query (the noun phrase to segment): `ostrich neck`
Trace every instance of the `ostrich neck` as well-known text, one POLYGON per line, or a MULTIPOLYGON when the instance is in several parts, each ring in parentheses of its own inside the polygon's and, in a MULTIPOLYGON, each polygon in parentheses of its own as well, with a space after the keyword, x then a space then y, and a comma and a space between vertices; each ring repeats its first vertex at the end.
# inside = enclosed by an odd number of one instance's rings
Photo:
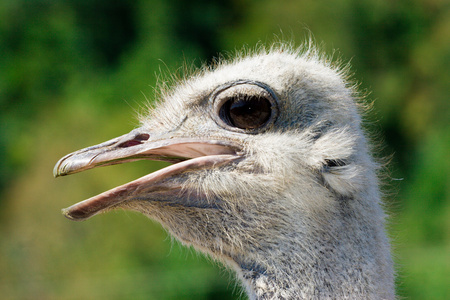
POLYGON ((232 257, 238 266, 238 271, 247 290, 250 299, 394 299, 393 271, 388 242, 382 225, 372 219, 363 222, 347 215, 347 219, 336 222, 326 231, 309 233, 291 231, 288 238, 253 250, 250 254, 232 257))

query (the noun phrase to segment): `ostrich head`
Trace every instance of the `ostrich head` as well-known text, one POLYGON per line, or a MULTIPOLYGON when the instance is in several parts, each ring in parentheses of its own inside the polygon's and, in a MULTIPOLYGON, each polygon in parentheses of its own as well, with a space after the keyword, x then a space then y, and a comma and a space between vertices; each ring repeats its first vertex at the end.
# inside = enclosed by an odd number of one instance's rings
POLYGON ((288 298, 352 298, 381 299, 394 297, 392 264, 384 228, 384 218, 377 185, 376 166, 368 152, 366 139, 361 128, 361 119, 354 89, 347 82, 345 73, 322 58, 312 49, 303 51, 281 47, 270 50, 263 50, 225 62, 218 63, 214 69, 203 69, 162 94, 162 101, 141 118, 141 126, 129 133, 104 143, 77 151, 62 158, 55 166, 54 176, 67 175, 97 167, 144 159, 174 162, 170 166, 71 206, 62 212, 71 220, 82 220, 112 209, 126 209, 138 211, 158 221, 180 240, 225 262, 236 270, 252 299, 288 298))

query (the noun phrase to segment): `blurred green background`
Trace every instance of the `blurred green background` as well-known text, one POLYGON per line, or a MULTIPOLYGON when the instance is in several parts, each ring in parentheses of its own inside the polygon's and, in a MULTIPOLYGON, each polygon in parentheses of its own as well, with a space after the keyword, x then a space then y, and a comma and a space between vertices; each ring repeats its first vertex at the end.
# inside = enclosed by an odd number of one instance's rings
POLYGON ((388 177, 385 181, 386 205, 391 214, 390 231, 398 270, 397 289, 400 296, 410 299, 450 299, 450 195, 449 191, 450 147, 450 15, 449 2, 444 0, 398 0, 289 1, 247 0, 240 1, 174 0, 133 1, 79 0, 1 0, 0 5, 0 263, 0 294, 3 299, 245 299, 231 272, 201 255, 174 242, 158 224, 138 214, 127 212, 114 212, 80 223, 70 222, 60 214, 60 209, 160 168, 163 163, 141 162, 99 169, 55 180, 51 170, 60 157, 77 149, 101 142, 129 131, 137 125, 135 115, 147 98, 153 99, 155 83, 160 74, 178 70, 185 61, 198 66, 213 59, 220 52, 230 53, 245 46, 254 47, 258 42, 271 43, 276 35, 300 45, 311 33, 328 55, 336 48, 344 61, 351 61, 355 79, 361 82, 360 88, 375 105, 368 118, 367 126, 385 146, 376 156, 392 156, 388 177))

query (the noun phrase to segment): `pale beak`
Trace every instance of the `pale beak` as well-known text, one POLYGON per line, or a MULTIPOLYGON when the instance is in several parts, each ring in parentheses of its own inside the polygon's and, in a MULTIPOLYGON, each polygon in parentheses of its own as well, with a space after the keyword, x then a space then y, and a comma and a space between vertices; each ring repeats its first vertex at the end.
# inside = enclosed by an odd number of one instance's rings
POLYGON ((105 166, 144 159, 168 161, 175 164, 103 193, 62 210, 65 216, 74 220, 81 220, 86 219, 104 210, 115 206, 124 201, 135 199, 144 196, 149 199, 152 193, 161 194, 161 190, 173 196, 180 187, 169 180, 172 177, 186 171, 217 167, 240 158, 241 147, 228 141, 187 137, 176 137, 166 134, 158 136, 140 129, 136 129, 127 134, 109 141, 68 154, 57 162, 53 172, 55 177, 68 175, 100 166, 105 166))

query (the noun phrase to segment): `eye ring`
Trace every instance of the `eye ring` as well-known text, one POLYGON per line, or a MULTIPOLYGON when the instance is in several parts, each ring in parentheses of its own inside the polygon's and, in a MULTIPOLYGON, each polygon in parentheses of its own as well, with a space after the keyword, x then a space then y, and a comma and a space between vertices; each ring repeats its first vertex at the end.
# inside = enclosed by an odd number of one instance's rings
POLYGON ((252 134, 261 132, 268 129, 275 121, 278 115, 278 100, 273 90, 263 83, 249 80, 239 80, 219 86, 210 96, 210 102, 212 106, 212 117, 219 126, 231 131, 252 134))

